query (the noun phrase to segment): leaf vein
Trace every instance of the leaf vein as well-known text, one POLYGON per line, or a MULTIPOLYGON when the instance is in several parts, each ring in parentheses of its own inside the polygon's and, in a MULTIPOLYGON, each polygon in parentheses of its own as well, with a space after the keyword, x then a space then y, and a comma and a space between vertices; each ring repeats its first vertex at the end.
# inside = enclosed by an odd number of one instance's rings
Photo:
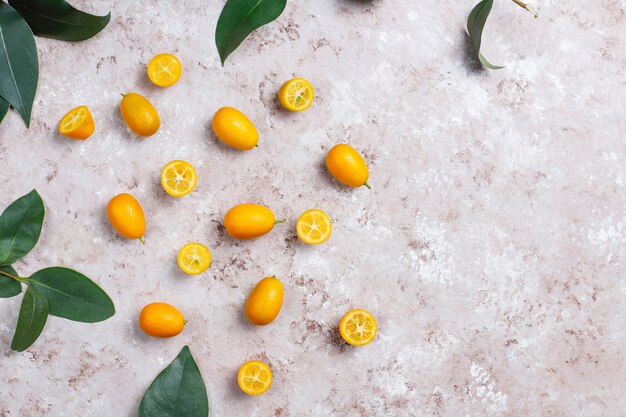
MULTIPOLYGON (((85 24, 75 23, 58 19, 53 17, 42 14, 32 9, 25 5, 20 5, 20 7, 36 15, 45 19, 48 19, 54 22, 78 27, 88 27, 93 25, 91 24, 85 24)), ((108 15, 101 16, 97 16, 88 14, 89 13, 81 12, 80 10, 74 9, 76 12, 81 13, 90 17, 103 18, 108 15)))
POLYGON ((22 96, 17 84, 12 66, 11 60, 9 58, 8 51, 5 40, 3 30, 0 24, 0 39, 2 39, 3 50, 4 50, 9 69, 11 74, 11 78, 15 87, 20 103, 21 108, 24 110, 25 108, 22 96))
MULTIPOLYGON (((68 298, 72 299, 84 304, 95 307, 100 310, 105 311, 106 311, 105 307, 94 304, 90 301, 78 298, 68 293, 60 291, 40 281, 35 280, 31 281, 37 284, 35 285, 39 285, 52 291, 65 296, 68 298)), ((57 278, 52 278, 55 279, 57 278)))

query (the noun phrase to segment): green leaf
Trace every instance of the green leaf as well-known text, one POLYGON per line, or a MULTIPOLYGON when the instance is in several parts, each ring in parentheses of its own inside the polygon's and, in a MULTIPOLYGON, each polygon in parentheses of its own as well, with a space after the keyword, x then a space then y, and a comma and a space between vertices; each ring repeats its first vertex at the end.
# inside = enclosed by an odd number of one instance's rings
POLYGON ((12 106, 20 115, 28 127, 30 123, 31 113, 36 91, 39 73, 37 51, 33 34, 29 26, 19 13, 6 3, 0 1, 0 96, 12 106))
POLYGON ((478 60, 484 66, 490 69, 500 69, 505 67, 491 64, 480 52, 482 35, 485 24, 491 10, 493 4, 493 0, 481 0, 472 10, 467 21, 467 30, 478 60))
POLYGON ((223 9, 217 23, 215 38, 219 54, 223 65, 227 58, 245 39, 251 32, 260 27, 271 22, 280 16, 286 5, 286 0, 228 0, 223 9))
POLYGON ((0 216, 0 265, 10 265, 30 252, 37 242, 41 232, 45 209, 41 198, 35 189, 26 195, 20 198, 7 207, 0 216))
POLYGON ((9 0, 9 4, 13 6, 24 18, 30 26, 32 30, 36 35, 65 41, 80 41, 88 39, 94 36, 107 26, 111 17, 110 13, 104 16, 96 16, 77 10, 64 0, 9 0))
POLYGON ((0 97, 0 123, 2 122, 4 118, 7 113, 10 106, 10 104, 0 97))
MULTIPOLYGON (((5 275, 0 274, 0 298, 9 298, 18 295, 22 290, 20 282, 13 279, 5 275)), ((9 265, 4 266, 0 266, 0 271, 7 273, 14 276, 17 276, 17 272, 9 265)))
POLYGON ((174 361, 157 376, 144 395, 140 405, 137 417, 207 417, 209 413, 208 399, 205 385, 197 365, 192 356, 188 346, 185 346, 174 361))
POLYGON ((18 319, 15 333, 11 345, 11 349, 15 351, 23 351, 32 345, 41 333, 47 320, 48 314, 48 303, 45 297, 35 287, 29 286, 26 291, 23 298, 18 319))
POLYGON ((48 301, 50 314, 56 316, 76 321, 90 323, 106 320, 115 314, 115 309, 112 301, 106 293, 96 284, 85 276, 71 269, 59 267, 52 267, 35 272, 28 280, 28 284, 35 286, 44 294, 48 301))

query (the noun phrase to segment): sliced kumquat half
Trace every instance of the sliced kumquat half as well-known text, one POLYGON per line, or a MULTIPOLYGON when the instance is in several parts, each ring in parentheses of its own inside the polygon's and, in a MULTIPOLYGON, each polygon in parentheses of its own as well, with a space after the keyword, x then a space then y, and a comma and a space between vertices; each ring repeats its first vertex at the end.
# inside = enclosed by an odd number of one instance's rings
POLYGON ((61 120, 58 126, 58 130, 61 135, 74 139, 80 140, 84 140, 90 137, 95 132, 95 124, 90 111, 86 106, 79 106, 69 111, 61 120))
POLYGON ((194 242, 185 245, 181 248, 178 254, 178 264, 181 270, 186 273, 192 275, 197 275, 207 270, 211 263, 211 254, 208 248, 200 243, 194 242))
POLYGON ((155 85, 162 87, 168 87, 176 83, 180 79, 182 72, 182 65, 176 56, 165 53, 161 53, 152 58, 148 65, 147 72, 150 79, 155 85))
POLYGON ((302 78, 294 78, 284 83, 280 88, 278 96, 280 102, 285 109, 295 112, 303 111, 309 108, 314 100, 315 94, 313 87, 308 81, 302 78))
POLYGON ((377 334, 377 324, 375 319, 368 311, 361 309, 354 309, 344 315, 340 322, 339 329, 341 337, 349 344, 355 346, 362 346, 371 342, 377 334))
POLYGON ((161 175, 161 183, 167 194, 176 197, 182 197, 191 193, 195 188, 197 184, 197 175, 193 166, 188 162, 180 160, 176 160, 168 163, 163 169, 161 175))
POLYGON ((311 209, 302 214, 297 221, 296 226, 296 231, 299 238, 304 242, 308 244, 320 244, 328 240, 332 233, 332 223, 328 215, 320 209, 311 209))
POLYGON ((261 361, 253 360, 245 363, 239 368, 238 375, 238 383, 242 391, 247 394, 254 396, 262 394, 270 388, 272 381, 272 373, 268 365, 261 361))

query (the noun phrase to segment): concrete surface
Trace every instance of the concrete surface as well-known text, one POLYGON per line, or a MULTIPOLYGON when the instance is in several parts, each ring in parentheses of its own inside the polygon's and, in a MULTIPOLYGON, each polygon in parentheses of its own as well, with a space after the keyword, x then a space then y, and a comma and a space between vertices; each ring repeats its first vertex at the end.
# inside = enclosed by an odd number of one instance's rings
POLYGON ((114 14, 109 27, 96 38, 76 45, 38 38, 41 77, 30 130, 12 112, 0 127, 1 208, 35 187, 43 197, 48 211, 40 245, 16 267, 24 276, 50 264, 74 267, 96 280, 114 299, 118 313, 107 322, 91 325, 51 318, 37 344, 19 355, 9 349, 21 299, 0 300, 0 417, 132 417, 153 377, 188 343, 205 378, 213 416, 625 416, 626 176, 626 6, 623 1, 537 2, 539 20, 508 1, 497 1, 485 33, 484 54, 493 63, 507 65, 500 71, 480 71, 469 58, 463 24, 475 1, 291 1, 278 21, 253 34, 221 67, 213 41, 214 29, 223 1, 104 1, 74 2, 88 11, 114 14), (263 238, 248 242, 231 241, 219 224, 228 208, 242 202, 264 203, 289 221, 263 238), (224 147, 208 131, 213 112, 227 104, 247 113, 261 132, 260 147, 245 153, 224 147), (361 150, 370 166, 372 189, 347 189, 330 178, 321 164, 328 148, 344 140, 361 150), (272 325, 255 329, 242 318, 243 301, 258 279, 275 273, 285 284, 286 296, 282 312, 272 325), (146 246, 117 237, 104 217, 107 201, 119 192, 130 192, 141 201, 149 218, 146 246), (142 305, 161 300, 178 306, 190 321, 181 336, 163 341, 144 336, 135 323, 142 305), (142 140, 129 133, 119 115, 120 92, 144 93, 160 111, 163 126, 156 136, 142 140), (336 327, 345 310, 365 307, 379 319, 380 335, 366 348, 349 348, 339 340, 336 327), (193 163, 201 176, 196 192, 179 201, 164 194, 157 179, 163 164, 178 157, 193 163), (306 247, 295 238, 294 223, 300 213, 315 206, 328 212, 336 224, 332 238, 321 247, 306 247), (253 357, 269 361, 275 377, 271 391, 258 398, 245 397, 235 385, 238 365, 253 357), (294 75, 308 78, 318 91, 314 105, 304 114, 287 114, 274 99, 280 84, 294 75), (67 110, 82 103, 92 108, 98 131, 84 144, 57 136, 56 124, 67 110), (175 52, 185 66, 182 81, 167 90, 151 86, 144 65, 158 52, 175 52), (208 244, 215 260, 209 271, 200 277, 183 276, 175 264, 177 249, 190 240, 208 244))

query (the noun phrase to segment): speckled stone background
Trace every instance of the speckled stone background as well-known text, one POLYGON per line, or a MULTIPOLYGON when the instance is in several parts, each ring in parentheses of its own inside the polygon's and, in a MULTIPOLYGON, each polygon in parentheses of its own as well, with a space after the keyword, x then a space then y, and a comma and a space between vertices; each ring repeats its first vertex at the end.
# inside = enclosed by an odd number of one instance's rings
POLYGON ((115 300, 117 315, 94 326, 52 317, 36 344, 23 354, 9 351, 20 299, 0 299, 0 417, 133 417, 147 385, 188 343, 205 377, 213 416, 626 416, 625 314, 626 276, 626 5, 623 0, 562 2, 538 0, 539 20, 508 1, 497 0, 485 34, 484 55, 507 68, 496 72, 480 70, 468 56, 464 22, 475 1, 349 0, 290 1, 279 21, 254 33, 221 68, 213 39, 215 24, 224 1, 75 1, 88 11, 114 14, 110 25, 98 37, 76 45, 38 38, 41 77, 30 130, 11 112, 0 127, 0 207, 36 187, 48 209, 40 245, 15 268, 25 275, 49 265, 72 266, 96 280, 115 300), (242 202, 264 203, 289 221, 261 239, 245 242, 231 240, 219 224, 229 207, 242 202), (225 104, 242 109, 256 124, 261 134, 260 147, 245 153, 227 148, 210 135, 211 114, 225 104), (345 140, 361 150, 370 166, 372 190, 344 188, 327 175, 322 162, 329 147, 345 140), (280 317, 268 327, 251 327, 242 316, 243 301, 257 280, 274 273, 286 284, 286 298, 280 317), (105 217, 106 202, 120 191, 135 194, 148 214, 147 245, 125 240, 114 234, 105 217), (181 336, 163 341, 144 336, 135 324, 142 305, 161 300, 178 306, 190 321, 181 336), (162 128, 156 136, 141 140, 128 132, 119 115, 120 92, 137 91, 152 100, 162 115, 162 128), (343 345, 335 329, 345 310, 359 307, 371 310, 381 327, 376 341, 363 349, 343 345), (197 191, 178 201, 164 194, 158 179, 163 164, 178 157, 192 162, 200 175, 197 191), (295 238, 294 223, 300 213, 316 206, 328 212, 336 224, 332 239, 321 247, 306 247, 295 238), (238 365, 254 357, 268 361, 276 376, 270 392, 258 398, 244 396, 235 385, 238 365), (277 105, 276 94, 281 83, 295 75, 310 79, 318 94, 313 107, 303 114, 288 114, 277 105), (57 136, 56 124, 67 110, 82 103, 92 108, 98 131, 84 144, 57 136), (168 90, 150 85, 144 66, 156 52, 175 52, 184 64, 183 80, 168 90), (210 270, 198 278, 184 276, 175 265, 177 250, 188 241, 206 242, 215 257, 210 270))

